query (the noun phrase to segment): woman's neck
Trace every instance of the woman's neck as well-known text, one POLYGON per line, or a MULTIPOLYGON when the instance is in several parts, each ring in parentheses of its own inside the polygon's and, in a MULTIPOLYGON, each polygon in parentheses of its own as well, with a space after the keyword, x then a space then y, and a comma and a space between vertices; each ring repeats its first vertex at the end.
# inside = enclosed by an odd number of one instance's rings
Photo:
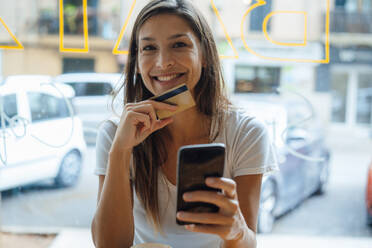
POLYGON ((167 126, 171 134, 173 143, 182 145, 185 144, 208 137, 209 139, 210 122, 209 118, 198 111, 196 107, 187 110, 174 116, 173 117, 173 122, 167 126))

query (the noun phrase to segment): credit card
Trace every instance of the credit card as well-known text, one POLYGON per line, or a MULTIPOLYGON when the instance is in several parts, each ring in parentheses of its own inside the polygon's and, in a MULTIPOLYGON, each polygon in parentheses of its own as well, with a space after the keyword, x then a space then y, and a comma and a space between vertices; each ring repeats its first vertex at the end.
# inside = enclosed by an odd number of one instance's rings
POLYGON ((188 89, 186 85, 187 84, 181 84, 165 92, 160 95, 149 98, 156 101, 163 102, 173 105, 177 105, 178 107, 179 108, 175 111, 161 110, 156 110, 156 113, 159 120, 164 119, 169 117, 175 114, 179 113, 196 105, 191 93, 188 89))

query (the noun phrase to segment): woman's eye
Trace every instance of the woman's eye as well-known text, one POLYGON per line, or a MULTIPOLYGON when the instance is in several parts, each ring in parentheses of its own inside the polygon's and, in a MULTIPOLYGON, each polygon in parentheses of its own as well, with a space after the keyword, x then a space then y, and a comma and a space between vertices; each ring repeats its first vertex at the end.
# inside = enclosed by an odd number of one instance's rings
POLYGON ((178 42, 174 44, 175 49, 176 48, 188 46, 183 42, 178 42))
POLYGON ((151 45, 148 45, 142 48, 144 49, 141 50, 145 51, 154 50, 155 48, 155 47, 151 45))

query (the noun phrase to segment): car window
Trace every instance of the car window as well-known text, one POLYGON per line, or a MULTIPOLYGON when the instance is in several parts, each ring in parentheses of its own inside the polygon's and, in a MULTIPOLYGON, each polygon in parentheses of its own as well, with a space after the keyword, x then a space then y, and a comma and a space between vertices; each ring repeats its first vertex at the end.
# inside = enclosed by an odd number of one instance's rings
POLYGON ((59 98, 47 94, 34 92, 28 92, 27 95, 30 106, 32 122, 53 119, 60 118, 64 118, 69 116, 68 108, 66 103, 63 98, 59 98))
POLYGON ((6 118, 5 119, 3 115, 0 115, 0 127, 2 127, 3 119, 4 118, 6 128, 9 124, 8 118, 12 118, 14 116, 18 114, 17 105, 17 101, 16 94, 12 94, 10 95, 6 95, 1 97, 0 99, 0 103, 3 104, 3 107, 6 118))
POLYGON ((101 96, 110 94, 110 93, 113 89, 110 83, 100 82, 81 82, 77 83, 66 83, 68 84, 74 88, 75 92, 75 96, 79 97, 80 96, 101 96))

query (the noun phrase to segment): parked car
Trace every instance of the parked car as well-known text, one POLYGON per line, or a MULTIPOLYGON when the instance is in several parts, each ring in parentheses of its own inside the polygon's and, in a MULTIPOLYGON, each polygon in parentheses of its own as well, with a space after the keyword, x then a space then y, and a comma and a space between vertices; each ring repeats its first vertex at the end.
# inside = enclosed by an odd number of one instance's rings
MULTIPOLYGON (((67 73, 55 77, 53 81, 57 83, 64 83, 69 85, 75 89, 75 96, 73 101, 77 115, 82 119, 85 140, 89 144, 95 143, 98 127, 101 122, 110 117, 112 112, 111 107, 111 99, 110 94, 115 87, 120 84, 121 74, 117 73, 112 74, 106 73, 67 73)), ((118 114, 121 114, 120 109, 118 114)))
POLYGON ((366 198, 367 218, 367 224, 372 227, 372 160, 368 168, 367 177, 366 198))
POLYGON ((300 205, 300 203, 313 194, 322 194, 328 181, 330 152, 325 143, 324 134, 318 128, 310 129, 305 129, 302 127, 288 126, 291 122, 289 113, 295 106, 291 105, 288 108, 285 103, 278 101, 270 103, 265 98, 264 101, 254 100, 246 101, 247 97, 233 98, 233 102, 237 106, 241 107, 251 115, 263 121, 267 124, 270 135, 271 136, 278 160, 280 171, 264 176, 261 189, 261 195, 258 219, 258 232, 263 233, 270 233, 274 227, 275 219, 292 209, 300 205))
POLYGON ((78 181, 86 149, 86 145, 83 136, 81 120, 70 111, 69 102, 74 95, 74 91, 70 86, 62 84, 53 86, 50 76, 26 76, 13 76, 6 78, 4 83, 0 87, 0 191, 9 189, 50 178, 54 179, 55 185, 63 187, 74 185, 78 181))

